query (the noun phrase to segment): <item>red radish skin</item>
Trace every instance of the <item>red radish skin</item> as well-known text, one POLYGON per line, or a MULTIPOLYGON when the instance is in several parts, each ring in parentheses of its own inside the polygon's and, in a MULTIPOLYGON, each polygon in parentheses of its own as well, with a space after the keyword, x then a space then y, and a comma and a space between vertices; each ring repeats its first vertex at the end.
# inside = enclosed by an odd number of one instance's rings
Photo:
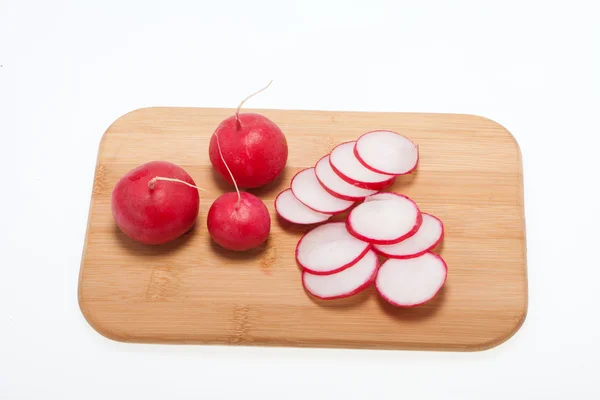
POLYGON ((207 218, 207 224, 208 230, 213 240, 223 248, 234 251, 245 251, 259 246, 265 242, 269 236, 271 219, 267 207, 258 197, 246 192, 237 193, 231 192, 219 196, 210 207, 207 218))
POLYGON ((360 293, 372 284, 377 274, 378 264, 378 258, 374 251, 368 251, 363 257, 350 267, 338 273, 327 275, 315 275, 303 270, 302 280, 305 290, 313 296, 323 300, 331 300, 349 297, 360 293))
POLYGON ((436 296, 444 285, 447 279, 448 267, 443 258, 436 254, 428 252, 418 257, 409 259, 389 259, 380 266, 375 282, 375 286, 378 293, 385 301, 396 307, 411 308, 425 304, 436 296))
POLYGON ((177 165, 164 161, 153 161, 139 166, 125 174, 117 183, 113 190, 111 200, 111 208, 114 220, 123 233, 129 237, 139 242, 150 245, 159 245, 172 241, 187 232, 195 223, 199 209, 200 198, 194 181, 188 173, 177 165), (161 176, 160 180, 154 179, 161 176))
POLYGON ((428 213, 422 213, 422 223, 418 231, 412 236, 398 243, 390 245, 374 245, 372 250, 385 257, 401 259, 405 259, 418 257, 430 251, 438 246, 444 238, 444 225, 440 219, 428 213), (430 231, 426 234, 424 230, 430 231))
POLYGON ((303 270, 307 271, 315 275, 327 275, 340 272, 353 265, 359 260, 371 249, 371 245, 352 236, 347 232, 344 222, 330 222, 321 225, 305 233, 299 241, 296 248, 296 260, 303 270))
POLYGON ((325 214, 314 211, 303 204, 295 197, 290 189, 286 189, 277 196, 274 203, 275 209, 280 217, 292 223, 299 224, 313 224, 322 222, 328 220, 331 216, 331 214, 325 214))
POLYGON ((292 179, 290 187, 295 197, 306 206, 317 212, 328 214, 335 214, 343 212, 349 209, 354 203, 353 201, 343 200, 332 195, 325 190, 319 182, 316 176, 314 168, 307 168, 297 173, 292 179))
POLYGON ((400 175, 410 174, 415 170, 418 164, 419 156, 418 147, 410 140, 402 135, 391 131, 378 130, 365 133, 357 140, 353 150, 356 157, 362 165, 374 172, 383 174, 400 175))
POLYGON ((273 182, 282 172, 286 164, 288 156, 288 147, 285 135, 277 125, 264 115, 253 113, 239 113, 241 107, 246 100, 266 89, 270 84, 266 87, 244 99, 234 115, 221 122, 212 135, 209 146, 209 155, 211 163, 219 175, 226 181, 232 185, 232 174, 235 178, 238 186, 242 188, 257 188, 273 182), (218 146, 217 138, 221 142, 218 146), (227 165, 232 173, 229 173, 227 165))
POLYGON ((329 155, 327 155, 320 160, 319 160, 315 166, 315 174, 319 182, 326 191, 335 197, 346 200, 353 201, 357 201, 374 194, 378 192, 376 190, 372 190, 360 188, 349 183, 342 179, 332 168, 329 159, 329 155))
POLYGON ((416 234, 422 223, 422 215, 416 203, 411 199, 404 195, 390 192, 381 192, 374 195, 367 197, 364 202, 360 204, 351 211, 346 221, 347 229, 349 233, 357 238, 375 245, 388 245, 398 243, 416 234), (374 236, 380 233, 376 231, 387 225, 392 226, 398 232, 398 237, 386 237, 374 236), (380 204, 370 203, 377 201, 385 201, 385 204, 380 204), (410 211, 410 218, 407 216, 410 211), (408 223, 409 220, 415 223, 408 223), (382 207, 386 209, 377 209, 382 207), (400 219, 401 216, 406 219, 400 219))
POLYGON ((352 141, 343 143, 335 147, 330 154, 330 163, 332 168, 338 176, 347 182, 360 188, 372 190, 381 190, 390 186, 394 183, 395 179, 394 175, 381 174, 373 171, 365 167, 356 157, 354 153, 354 147, 356 142, 352 141))

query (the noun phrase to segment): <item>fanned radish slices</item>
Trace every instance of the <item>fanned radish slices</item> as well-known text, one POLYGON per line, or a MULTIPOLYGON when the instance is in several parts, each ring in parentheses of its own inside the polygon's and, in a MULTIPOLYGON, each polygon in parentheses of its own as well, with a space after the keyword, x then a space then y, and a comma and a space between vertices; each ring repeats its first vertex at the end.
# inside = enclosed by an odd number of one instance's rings
POLYGON ((383 263, 379 269, 376 277, 375 284, 377 290, 384 300, 393 305, 400 307, 412 307, 420 305, 432 299, 439 291, 445 283, 447 275, 447 266, 444 260, 439 256, 429 252, 418 257, 409 259, 390 259, 383 263))
POLYGON ((304 271, 302 275, 302 281, 305 288, 310 294, 321 299, 337 299, 352 296, 364 290, 374 281, 378 266, 378 258, 374 251, 368 251, 364 256, 353 265, 342 271, 334 274, 326 275, 317 275, 304 271))
POLYGON ((412 236, 417 232, 422 222, 422 215, 415 202, 403 195, 385 192, 366 197, 365 201, 351 211, 346 221, 348 231, 355 237, 373 244, 394 244, 412 236))
POLYGON ((295 197, 302 203, 313 210, 321 213, 330 214, 334 214, 342 212, 353 206, 354 202, 337 198, 326 191, 319 182, 315 174, 315 168, 308 168, 297 173, 292 180, 290 187, 295 197))
POLYGON ((334 148, 329 157, 331 166, 335 173, 348 183, 361 188, 373 190, 380 190, 389 186, 395 181, 395 175, 377 173, 366 167, 360 162, 354 153, 355 141, 340 144, 334 148))
POLYGON ((398 243, 389 245, 375 245, 374 250, 378 253, 384 256, 403 259, 417 257, 429 251, 437 246, 442 241, 444 230, 442 221, 430 214, 422 213, 422 223, 417 232, 412 236, 398 243))
POLYGON ((331 222, 319 226, 306 233, 300 240, 296 248, 296 260, 303 269, 315 275, 327 275, 339 272, 351 266, 359 260, 371 248, 370 244, 354 237, 348 233, 344 222, 331 222))
POLYGON ((384 174, 403 175, 411 172, 416 168, 418 161, 418 148, 414 143, 405 137, 395 132, 379 130, 366 133, 357 140, 354 148, 354 152, 357 158, 364 166, 373 171, 384 174))
POLYGON ((277 196, 275 200, 275 208, 278 214, 284 219, 290 222, 298 224, 313 224, 325 221, 331 217, 331 214, 325 214, 314 211, 303 204, 295 197, 290 189, 286 189, 277 196))
POLYGON ((353 185, 347 182, 334 172, 330 164, 329 155, 327 155, 317 162, 315 169, 315 173, 318 180, 324 188, 327 191, 334 196, 343 199, 351 201, 361 200, 368 196, 369 196, 378 192, 375 190, 364 189, 353 185))

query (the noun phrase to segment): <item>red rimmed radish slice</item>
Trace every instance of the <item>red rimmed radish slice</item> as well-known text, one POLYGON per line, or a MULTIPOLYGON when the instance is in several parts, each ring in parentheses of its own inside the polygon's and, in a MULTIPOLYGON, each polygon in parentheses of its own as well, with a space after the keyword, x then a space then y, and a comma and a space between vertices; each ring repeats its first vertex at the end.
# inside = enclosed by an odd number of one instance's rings
POLYGON ((375 194, 378 190, 371 190, 358 187, 347 182, 334 172, 329 161, 329 154, 317 162, 315 169, 315 173, 318 180, 324 188, 327 191, 334 196, 343 199, 351 201, 361 200, 368 196, 375 194))
POLYGON ((389 186, 395 181, 395 175, 382 174, 372 171, 363 165, 354 154, 355 141, 340 144, 334 148, 330 155, 330 164, 335 173, 347 182, 361 188, 373 190, 380 190, 389 186))
POLYGON ((277 196, 275 200, 275 208, 279 216, 290 222, 298 224, 313 224, 325 221, 331 217, 331 214, 325 214, 317 212, 309 208, 302 203, 295 197, 290 189, 286 189, 277 196))
POLYGON ((363 257, 350 267, 338 273, 327 275, 317 275, 304 271, 302 275, 302 281, 305 288, 310 294, 318 298, 328 300, 343 298, 354 295, 364 290, 374 281, 379 263, 376 253, 371 250, 366 253, 363 257))
POLYGON ((373 244, 394 244, 412 236, 417 232, 422 222, 422 215, 415 202, 403 195, 394 193, 384 192, 367 197, 364 202, 353 209, 348 216, 346 223, 348 231, 355 237, 373 244))
POLYGON ((422 223, 417 232, 412 236, 398 243, 389 245, 375 245, 374 250, 380 254, 387 257, 403 259, 417 257, 429 251, 437 246, 443 238, 444 230, 442 221, 430 214, 422 213, 422 223))
POLYGON ((331 222, 319 226, 306 233, 299 241, 296 248, 296 259, 298 263, 304 270, 316 275, 327 275, 339 272, 351 266, 364 256, 371 247, 370 244, 354 237, 348 233, 344 222, 331 222))
POLYGON ((337 198, 326 191, 319 182, 315 174, 315 168, 308 168, 297 173, 292 179, 290 187, 295 197, 303 204, 317 212, 328 214, 335 214, 345 211, 352 206, 354 202, 337 198))
POLYGON ((428 252, 418 257, 409 259, 389 259, 382 264, 378 271, 375 283, 376 288, 381 297, 389 303, 395 306, 402 307, 412 307, 420 305, 432 299, 444 285, 447 275, 447 266, 444 260, 438 255, 428 252))
POLYGON ((374 131, 363 134, 356 142, 354 152, 358 160, 366 167, 372 171, 385 174, 402 175, 412 172, 416 168, 418 161, 418 147, 411 141, 407 138, 395 132, 381 130, 379 131, 374 131))

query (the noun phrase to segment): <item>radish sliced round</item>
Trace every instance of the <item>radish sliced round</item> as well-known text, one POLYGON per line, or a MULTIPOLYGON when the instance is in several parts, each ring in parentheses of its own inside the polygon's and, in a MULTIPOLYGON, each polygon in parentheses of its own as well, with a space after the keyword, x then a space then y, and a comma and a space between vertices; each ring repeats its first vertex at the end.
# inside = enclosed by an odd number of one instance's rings
POLYGON ((328 214, 333 214, 345 211, 352 206, 354 202, 337 198, 333 196, 324 189, 316 177, 314 168, 308 168, 297 173, 292 180, 290 187, 295 197, 303 204, 317 212, 328 214))
POLYGON ((407 138, 397 133, 383 130, 367 132, 357 140, 355 145, 354 152, 358 160, 367 168, 375 172, 386 174, 403 175, 411 172, 416 168, 418 161, 418 147, 411 141, 407 138))
POLYGON ((317 275, 304 271, 302 275, 302 280, 304 288, 312 295, 321 299, 337 299, 352 296, 364 290, 374 281, 378 266, 378 259, 376 253, 370 250, 352 266, 338 273, 327 275, 317 275))
POLYGON ((312 224, 325 221, 331 217, 331 214, 326 214, 317 212, 309 208, 302 203, 295 197, 290 189, 286 189, 277 196, 275 200, 275 208, 279 216, 290 222, 298 224, 312 224))
POLYGON ((330 163, 334 171, 345 181, 361 188, 375 190, 380 190, 392 184, 395 179, 395 175, 381 174, 373 171, 364 166, 358 159, 354 153, 355 141, 340 144, 334 148, 330 155, 330 163))
POLYGON ((420 305, 432 299, 439 291, 445 283, 447 275, 447 266, 444 260, 439 256, 432 253, 428 252, 418 257, 409 259, 389 259, 382 264, 378 271, 375 283, 376 288, 381 297, 389 303, 399 307, 412 307, 420 305))
POLYGON ((417 257, 429 251, 437 246, 443 238, 444 230, 442 221, 430 214, 422 213, 422 223, 417 232, 412 236, 398 243, 389 245, 375 245, 374 250, 378 253, 384 256, 403 259, 417 257))
POLYGON ((344 222, 331 222, 319 226, 306 233, 299 241, 296 248, 296 260, 303 269, 315 275, 327 275, 341 271, 351 266, 359 260, 371 248, 370 244, 354 237, 348 233, 344 222))
POLYGON ((347 219, 347 229, 355 237, 373 244, 394 244, 414 235, 418 230, 422 222, 422 215, 416 203, 404 195, 394 193, 384 192, 367 197, 365 201, 351 211, 347 219))
POLYGON ((378 190, 371 190, 358 187, 347 182, 334 172, 329 161, 329 154, 317 162, 315 169, 315 173, 317 178, 326 191, 327 191, 334 196, 339 198, 352 201, 361 200, 368 196, 375 194, 378 190))

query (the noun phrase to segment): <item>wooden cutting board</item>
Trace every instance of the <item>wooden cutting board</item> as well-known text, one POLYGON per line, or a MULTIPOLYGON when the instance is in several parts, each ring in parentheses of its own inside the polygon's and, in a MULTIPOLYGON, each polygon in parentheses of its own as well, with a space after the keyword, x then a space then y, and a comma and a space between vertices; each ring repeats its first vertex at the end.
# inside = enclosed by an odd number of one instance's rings
POLYGON ((389 349, 480 350, 499 345, 519 329, 527 312, 526 250, 521 155, 515 139, 506 129, 489 119, 468 115, 268 110, 246 110, 263 113, 277 123, 286 134, 290 151, 287 166, 280 179, 267 187, 252 191, 266 202, 273 219, 270 238, 264 247, 246 254, 236 254, 221 249, 211 241, 206 228, 206 214, 215 197, 232 189, 213 173, 207 151, 210 136, 220 121, 234 113, 231 109, 185 108, 144 108, 125 115, 112 124, 103 137, 99 150, 79 284, 79 304, 86 319, 102 335, 119 341, 136 342, 367 348, 389 349), (330 301, 315 300, 304 291, 294 256, 295 243, 308 228, 279 221, 272 203, 297 171, 311 166, 340 142, 356 139, 363 132, 379 128, 403 132, 420 146, 420 164, 415 174, 399 178, 392 189, 414 198, 423 211, 435 214, 445 222, 446 236, 438 251, 448 263, 449 273, 446 285, 433 301, 413 309, 399 309, 382 302, 372 288, 353 298, 330 301), (129 170, 150 160, 167 160, 183 166, 207 193, 201 193, 201 208, 195 229, 174 242, 156 247, 142 245, 127 238, 116 226, 111 215, 110 196, 116 181, 129 170))

